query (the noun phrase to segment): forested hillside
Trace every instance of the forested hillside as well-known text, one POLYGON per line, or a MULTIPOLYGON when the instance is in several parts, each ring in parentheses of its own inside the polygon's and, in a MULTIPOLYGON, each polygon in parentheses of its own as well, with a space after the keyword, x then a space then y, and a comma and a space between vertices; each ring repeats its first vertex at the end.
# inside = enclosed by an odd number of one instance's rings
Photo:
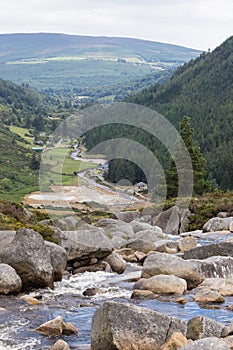
POLYGON ((60 101, 38 93, 29 88, 27 85, 20 85, 0 79, 0 124, 5 125, 13 124, 22 127, 31 128, 35 128, 37 132, 53 128, 52 124, 52 120, 47 117, 53 115, 64 117, 68 111, 60 101))
POLYGON ((199 58, 192 60, 188 63, 177 69, 171 80, 164 84, 163 86, 155 85, 128 99, 131 102, 144 105, 154 109, 165 116, 177 127, 184 116, 189 116, 194 130, 194 137, 199 143, 202 151, 207 161, 207 172, 209 177, 213 177, 221 188, 226 190, 233 188, 233 141, 232 137, 233 123, 233 37, 231 37, 212 52, 201 54, 199 58))
POLYGON ((21 198, 24 194, 29 192, 38 188, 38 161, 39 156, 32 152, 33 142, 36 137, 40 138, 40 132, 45 131, 49 133, 55 128, 59 121, 59 117, 61 119, 66 117, 68 111, 60 102, 39 94, 33 91, 26 86, 16 84, 6 81, 0 79, 0 139, 1 143, 0 154, 0 163, 1 167, 0 178, 0 196, 8 198, 17 199, 21 198), (25 127, 28 133, 26 138, 21 137, 12 131, 17 129, 16 126, 25 127))

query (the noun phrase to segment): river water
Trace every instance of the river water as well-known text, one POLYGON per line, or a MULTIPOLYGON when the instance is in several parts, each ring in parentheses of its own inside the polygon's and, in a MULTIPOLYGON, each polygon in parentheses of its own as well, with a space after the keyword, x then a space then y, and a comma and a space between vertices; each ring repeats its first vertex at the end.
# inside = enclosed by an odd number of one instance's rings
POLYGON ((112 300, 124 302, 128 302, 187 320, 199 315, 204 315, 227 324, 233 320, 233 313, 226 308, 233 303, 233 297, 227 297, 225 303, 213 308, 201 308, 198 304, 193 301, 191 294, 186 295, 187 303, 183 305, 175 302, 175 297, 163 297, 153 300, 132 300, 130 299, 135 279, 139 278, 141 271, 139 266, 132 264, 128 264, 127 270, 123 275, 119 275, 112 273, 99 272, 93 273, 86 273, 65 277, 62 282, 55 283, 55 290, 44 289, 39 291, 42 296, 42 300, 40 304, 32 306, 23 301, 20 296, 0 297, 0 307, 5 308, 7 311, 0 311, 0 350, 23 350, 40 349, 47 350, 58 339, 46 337, 34 331, 36 327, 45 322, 58 316, 62 316, 65 322, 71 322, 79 329, 79 334, 74 336, 63 336, 63 339, 70 345, 71 349, 82 350, 90 349, 92 317, 97 307, 107 300, 112 300), (84 297, 83 292, 86 288, 99 287, 104 292, 93 297, 84 297))

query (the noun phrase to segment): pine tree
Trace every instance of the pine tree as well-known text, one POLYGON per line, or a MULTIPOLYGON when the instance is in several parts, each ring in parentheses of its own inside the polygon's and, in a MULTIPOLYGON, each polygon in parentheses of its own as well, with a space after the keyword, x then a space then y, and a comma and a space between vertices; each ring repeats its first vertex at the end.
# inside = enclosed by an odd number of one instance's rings
MULTIPOLYGON (((200 152, 200 148, 193 140, 193 130, 190 125, 190 117, 185 116, 182 121, 180 127, 180 135, 189 153, 192 164, 193 172, 193 195, 200 195, 208 188, 208 183, 205 179, 206 173, 204 169, 205 161, 200 152)), ((185 159, 185 154, 183 151, 184 147, 182 142, 178 140, 175 146, 175 151, 173 157, 170 162, 170 168, 166 171, 167 193, 167 198, 173 198, 177 196, 179 186, 178 179, 177 165, 178 163, 179 173, 182 173, 183 177, 187 183, 187 185, 190 180, 190 175, 188 169, 187 163, 187 159, 185 159)), ((185 187, 186 185, 184 182, 183 186, 185 187)))

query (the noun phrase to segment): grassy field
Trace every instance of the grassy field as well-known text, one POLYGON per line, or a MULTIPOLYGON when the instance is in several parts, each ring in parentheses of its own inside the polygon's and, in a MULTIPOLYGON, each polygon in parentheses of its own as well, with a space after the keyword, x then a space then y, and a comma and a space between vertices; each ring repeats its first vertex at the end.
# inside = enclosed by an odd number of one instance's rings
POLYGON ((41 183, 44 190, 48 190, 51 185, 78 185, 79 181, 76 173, 95 167, 96 165, 92 163, 75 160, 69 157, 72 150, 71 148, 53 148, 45 153, 43 156, 43 169, 44 169, 41 173, 41 183))
MULTIPOLYGON (((33 136, 31 137, 30 137, 26 135, 30 135, 30 131, 28 129, 16 126, 11 125, 10 127, 10 131, 18 135, 24 139, 29 144, 21 143, 22 146, 26 147, 28 146, 28 148, 33 145, 34 140, 33 136)), ((18 143, 21 141, 17 141, 18 143)))

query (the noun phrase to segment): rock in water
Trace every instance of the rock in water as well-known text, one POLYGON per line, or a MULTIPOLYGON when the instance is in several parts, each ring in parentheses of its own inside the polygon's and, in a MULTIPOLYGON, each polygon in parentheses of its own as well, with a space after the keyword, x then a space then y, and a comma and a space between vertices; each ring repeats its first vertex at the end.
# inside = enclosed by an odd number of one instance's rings
POLYGON ((70 347, 69 346, 66 342, 62 340, 58 340, 50 349, 51 350, 70 350, 70 347))
POLYGON ((0 264, 0 294, 13 294, 18 293, 20 292, 22 287, 22 283, 21 279, 16 272, 12 267, 6 264, 0 264))
POLYGON ((60 315, 58 317, 43 324, 36 328, 36 330, 44 335, 49 336, 60 336, 63 334, 69 335, 78 333, 78 331, 76 327, 70 323, 65 323, 60 315))
POLYGON ((188 285, 189 289, 197 287, 204 279, 202 275, 199 270, 199 266, 197 266, 192 262, 184 260, 181 258, 173 255, 162 253, 156 253, 148 256, 145 261, 143 266, 142 275, 143 278, 149 278, 156 275, 173 275, 181 278, 186 280, 188 285))
POLYGON ((174 332, 178 331, 185 335, 186 333, 186 322, 157 312, 129 304, 114 302, 106 302, 94 313, 92 324, 92 331, 91 350, 158 350, 170 337, 174 332))
POLYGON ((158 275, 152 277, 148 279, 144 279, 144 278, 138 281, 133 289, 137 289, 148 290, 154 293, 165 294, 183 294, 187 289, 187 284, 185 280, 175 276, 169 275, 158 275), (139 287, 141 288, 137 288, 137 284, 139 287))
POLYGON ((17 231, 14 240, 0 253, 0 260, 5 263, 13 267, 21 278, 23 283, 23 287, 48 287, 53 288, 53 268, 52 268, 50 256, 47 250, 42 236, 38 233, 30 229, 21 229, 17 231))

